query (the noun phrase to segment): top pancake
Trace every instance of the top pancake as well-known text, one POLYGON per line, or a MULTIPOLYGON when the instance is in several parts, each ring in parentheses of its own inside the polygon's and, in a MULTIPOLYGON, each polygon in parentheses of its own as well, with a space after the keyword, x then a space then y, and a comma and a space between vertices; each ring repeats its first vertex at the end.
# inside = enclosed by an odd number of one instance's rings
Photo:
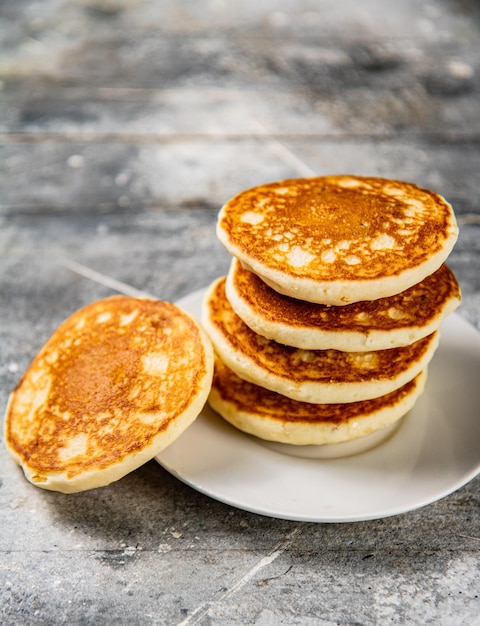
POLYGON ((209 393, 213 374, 213 352, 209 341, 197 322, 173 304, 159 301, 118 296, 93 303, 76 312, 55 331, 28 368, 10 397, 5 420, 5 443, 13 458, 23 467, 26 477, 37 486, 67 493, 105 485, 120 478, 156 455, 174 440, 199 414, 209 393))
POLYGON ((458 231, 452 207, 439 195, 409 183, 385 179, 348 176, 328 176, 287 180, 263 185, 241 192, 224 205, 218 216, 217 235, 229 252, 276 290, 285 295, 312 302, 336 305, 391 296, 407 289, 438 269, 447 258, 457 239, 458 231))
POLYGON ((445 264, 418 284, 396 295, 371 301, 359 302, 339 307, 307 302, 284 296, 274 291, 255 274, 245 269, 237 259, 233 258, 226 282, 226 295, 237 315, 256 333, 280 343, 300 348, 318 350, 333 349, 345 351, 364 351, 379 350, 408 345, 438 330, 444 318, 459 306, 461 297, 459 285, 453 273, 445 264))

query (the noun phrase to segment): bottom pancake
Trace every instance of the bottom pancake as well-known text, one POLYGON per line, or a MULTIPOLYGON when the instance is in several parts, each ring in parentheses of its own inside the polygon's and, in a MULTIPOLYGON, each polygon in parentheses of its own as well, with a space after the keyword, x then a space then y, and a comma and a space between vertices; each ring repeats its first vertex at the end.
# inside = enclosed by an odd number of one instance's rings
POLYGON ((216 356, 213 382, 208 401, 211 407, 227 421, 241 431, 265 440, 298 446, 339 444, 361 438, 386 428, 397 422, 411 410, 424 389, 427 376, 426 370, 402 387, 386 395, 369 400, 343 404, 314 404, 296 401, 241 379, 216 356))

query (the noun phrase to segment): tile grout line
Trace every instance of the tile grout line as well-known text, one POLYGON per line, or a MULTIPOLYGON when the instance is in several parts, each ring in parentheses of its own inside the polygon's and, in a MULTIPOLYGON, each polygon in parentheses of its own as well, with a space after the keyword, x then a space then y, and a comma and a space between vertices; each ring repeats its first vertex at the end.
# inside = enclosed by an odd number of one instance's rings
POLYGON ((159 299, 154 296, 146 292, 137 289, 123 282, 105 275, 79 263, 68 259, 61 260, 61 265, 67 269, 81 276, 126 295, 139 298, 159 299))
POLYGON ((286 164, 294 169, 299 176, 306 177, 316 176, 318 174, 313 169, 288 148, 280 141, 272 137, 265 126, 255 118, 251 118, 258 128, 259 131, 257 137, 262 139, 275 154, 286 164))
POLYGON ((195 626, 213 608, 222 604, 228 598, 245 586, 258 572, 273 562, 287 550, 294 540, 297 535, 301 532, 300 528, 296 527, 269 553, 264 557, 257 561, 254 566, 216 600, 209 600, 203 603, 199 606, 184 620, 176 625, 179 626, 195 626))

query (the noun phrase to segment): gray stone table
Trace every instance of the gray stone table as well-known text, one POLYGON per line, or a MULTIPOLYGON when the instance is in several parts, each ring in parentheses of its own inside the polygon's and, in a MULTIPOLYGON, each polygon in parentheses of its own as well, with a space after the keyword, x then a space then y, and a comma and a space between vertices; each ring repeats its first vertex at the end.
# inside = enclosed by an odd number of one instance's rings
MULTIPOLYGON (((388 2, 377 0, 279 0, 232 2, 221 0, 2 0, 0 7, 0 403, 4 408, 9 392, 44 341, 64 318, 87 302, 119 292, 144 293, 174 301, 226 272, 230 257, 215 238, 215 217, 222 203, 247 186, 288 177, 332 173, 384 176, 409 180, 444 194, 454 205, 462 233, 449 261, 464 290, 459 315, 480 329, 480 6, 475 0, 439 0, 388 2)), ((309 523, 277 519, 241 510, 207 497, 176 479, 153 461, 109 487, 68 496, 31 487, 7 455, 2 442, 0 453, 0 623, 4 624, 275 625, 425 624, 467 626, 480 625, 480 483, 478 478, 431 505, 391 517, 354 523, 309 523)))

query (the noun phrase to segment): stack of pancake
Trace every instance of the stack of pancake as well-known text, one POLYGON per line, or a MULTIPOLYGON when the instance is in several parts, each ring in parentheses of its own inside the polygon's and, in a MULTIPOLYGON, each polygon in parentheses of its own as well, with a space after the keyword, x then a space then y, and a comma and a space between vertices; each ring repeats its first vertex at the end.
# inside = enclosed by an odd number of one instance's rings
POLYGON ((452 207, 439 195, 406 182, 350 176, 329 176, 276 182, 249 189, 232 198, 220 211, 216 234, 233 257, 228 275, 217 280, 206 293, 201 320, 216 350, 215 373, 208 403, 226 420, 244 432, 278 444, 294 444, 292 449, 312 449, 317 456, 340 456, 347 453, 346 442, 358 444, 347 449, 356 453, 388 437, 423 392, 429 363, 437 347, 441 321, 460 304, 460 288, 445 262, 459 235, 452 207))

